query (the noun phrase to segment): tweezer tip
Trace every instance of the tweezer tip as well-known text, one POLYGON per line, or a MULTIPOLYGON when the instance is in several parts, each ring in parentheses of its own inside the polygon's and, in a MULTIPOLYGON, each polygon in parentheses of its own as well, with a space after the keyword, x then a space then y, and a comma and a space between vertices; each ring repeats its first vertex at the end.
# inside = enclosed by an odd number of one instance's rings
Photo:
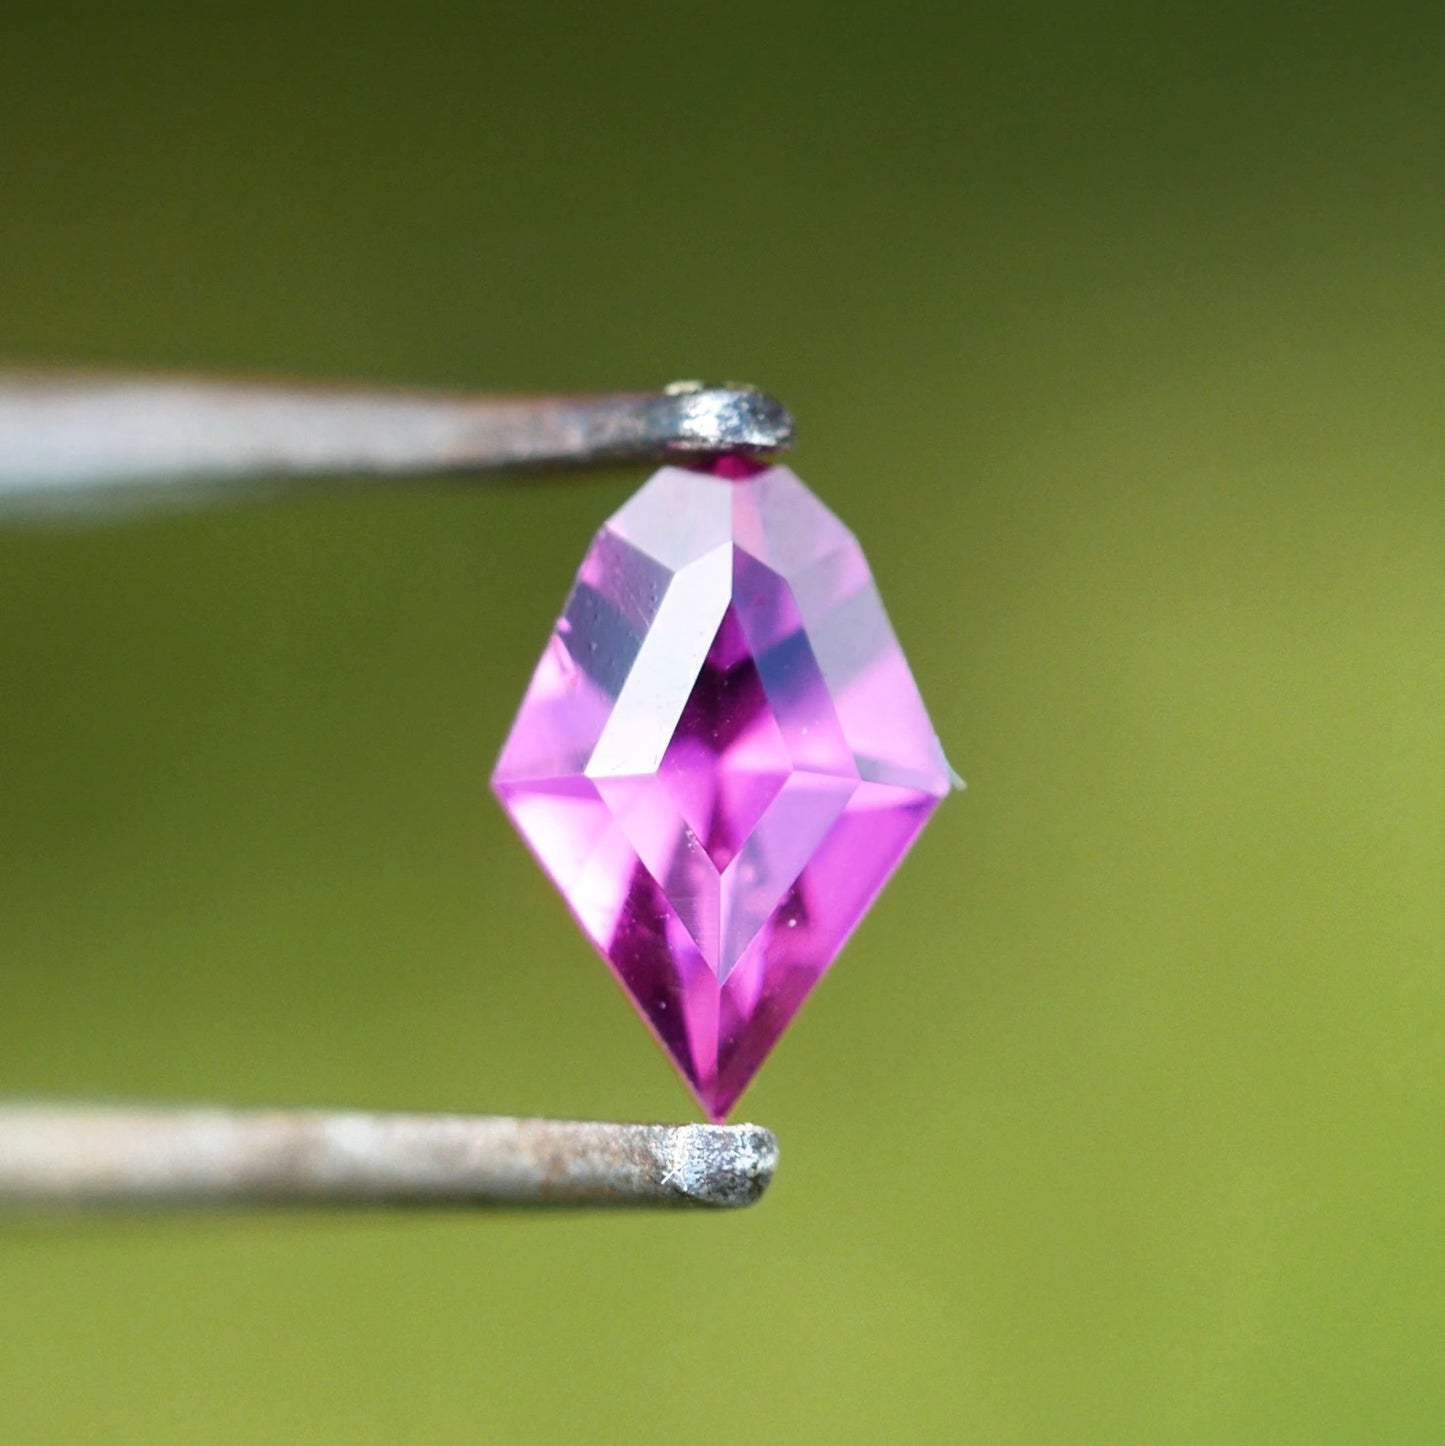
POLYGON ((729 1208, 743 1207, 756 1203, 771 1182, 778 1163, 778 1141, 769 1129, 749 1124, 735 1125, 692 1125, 677 1130, 666 1182, 689 1204, 729 1208))
POLYGON ((666 405, 674 410, 671 451, 686 455, 725 453, 765 454, 786 449, 793 443, 794 427, 791 415, 779 400, 756 388, 742 383, 710 387, 698 382, 679 382, 665 388, 666 405))

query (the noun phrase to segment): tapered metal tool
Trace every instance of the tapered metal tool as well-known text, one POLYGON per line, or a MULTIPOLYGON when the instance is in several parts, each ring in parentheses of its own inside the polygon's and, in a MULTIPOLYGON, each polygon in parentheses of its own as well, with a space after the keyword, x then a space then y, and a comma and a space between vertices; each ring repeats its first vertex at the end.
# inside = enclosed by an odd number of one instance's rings
POLYGON ((679 383, 655 392, 521 397, 126 376, 0 373, 0 507, 33 509, 205 498, 289 486, 303 479, 476 475, 527 469, 591 467, 725 454, 770 454, 791 446, 793 421, 779 402, 750 386, 679 383))
POLYGON ((0 1210, 27 1211, 95 1207, 137 1208, 298 1206, 565 1207, 610 1206, 735 1208, 753 1204, 768 1186, 777 1161, 777 1142, 771 1132, 754 1125, 650 1125, 443 1115, 28 1105, 0 1107, 0 1210))
MULTIPOLYGON (((764 456, 791 446, 793 422, 780 403, 751 387, 679 383, 656 392, 571 396, 504 397, 196 380, 0 372, 0 516, 182 503, 291 489, 296 483, 591 467, 732 454, 764 456)), ((752 1125, 655 1125, 321 1111, 265 1112, 27 1105, 0 1107, 0 1211, 125 1205, 135 1207, 314 1205, 506 1206, 747 1206, 770 1182, 778 1150, 772 1133, 752 1125)))

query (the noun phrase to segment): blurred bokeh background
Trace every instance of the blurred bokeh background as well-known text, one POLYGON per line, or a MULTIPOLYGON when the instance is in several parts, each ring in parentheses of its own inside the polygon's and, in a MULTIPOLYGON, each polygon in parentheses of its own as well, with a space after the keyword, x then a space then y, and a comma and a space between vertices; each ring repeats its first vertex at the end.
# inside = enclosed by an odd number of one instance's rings
MULTIPOLYGON (((1441 16, 1433 7, 622 5, 249 7, 222 20, 139 1, 107 13, 9 12, 0 21, 0 356, 511 389, 643 387, 687 375, 754 380, 788 401, 801 424, 795 466, 861 535, 946 747, 971 788, 946 806, 742 1105, 782 1136, 783 1169, 763 1205, 737 1218, 286 1218, 0 1230, 0 1438, 7 1442, 936 1441, 1438 1441, 1445 1404, 1445 147, 1441 16)), ((395 489, 87 528, 0 530, 0 1093, 688 1118, 693 1106, 486 793, 487 772, 588 536, 640 473, 535 489, 395 489)))

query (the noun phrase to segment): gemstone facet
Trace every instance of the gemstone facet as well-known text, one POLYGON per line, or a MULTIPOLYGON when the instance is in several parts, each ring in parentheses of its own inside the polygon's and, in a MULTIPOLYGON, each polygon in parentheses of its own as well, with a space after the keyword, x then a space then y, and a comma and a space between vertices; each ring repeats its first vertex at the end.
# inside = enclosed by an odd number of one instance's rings
POLYGON ((791 471, 723 461, 710 473, 667 467, 658 472, 596 535, 528 690, 491 781, 501 803, 705 1109, 720 1120, 736 1100, 949 788, 952 777, 856 540, 791 471))

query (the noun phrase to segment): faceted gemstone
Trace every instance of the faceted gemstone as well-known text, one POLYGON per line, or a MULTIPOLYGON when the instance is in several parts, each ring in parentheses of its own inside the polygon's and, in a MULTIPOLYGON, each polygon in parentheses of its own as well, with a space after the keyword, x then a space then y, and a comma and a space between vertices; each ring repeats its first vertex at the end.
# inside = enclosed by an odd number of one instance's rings
POLYGON ((531 683, 492 780, 500 801, 710 1116, 724 1118, 951 784, 951 775, 856 540, 789 469, 724 461, 710 473, 664 467, 598 532, 531 683))

